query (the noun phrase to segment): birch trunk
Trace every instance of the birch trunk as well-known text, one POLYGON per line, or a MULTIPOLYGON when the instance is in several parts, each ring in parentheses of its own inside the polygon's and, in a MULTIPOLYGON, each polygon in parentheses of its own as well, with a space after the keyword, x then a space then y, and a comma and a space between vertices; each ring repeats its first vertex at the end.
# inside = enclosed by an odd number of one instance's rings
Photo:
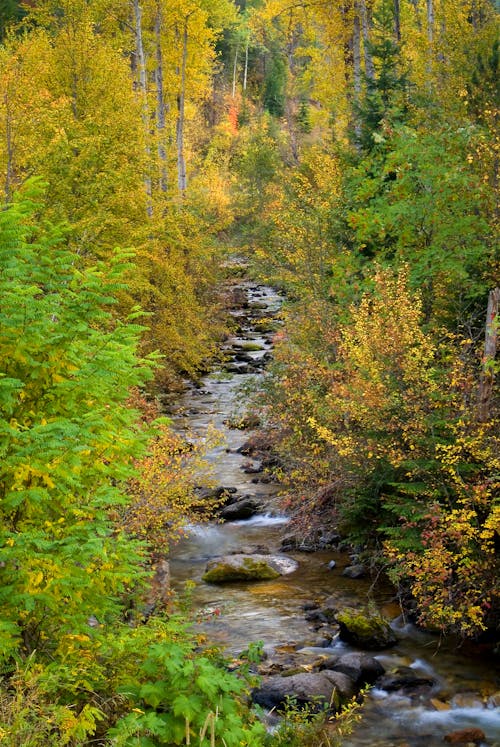
POLYGON ((434 10, 434 0, 426 0, 427 30, 428 51, 427 70, 429 81, 429 87, 432 87, 432 77, 434 58, 434 27, 435 23, 434 10))
POLYGON ((166 192, 168 184, 167 159, 166 136, 166 126, 165 117, 166 107, 164 95, 163 68, 163 58, 161 42, 162 18, 161 7, 160 2, 157 2, 156 10, 155 25, 156 61, 156 72, 155 76, 156 80, 157 112, 157 146, 160 176, 159 177, 159 184, 161 192, 166 192))
POLYGON ((184 134, 185 112, 185 98, 186 76, 187 53, 188 33, 188 18, 186 18, 184 24, 182 40, 182 56, 180 74, 180 91, 177 99, 178 111, 177 126, 176 130, 177 152, 178 188, 181 194, 185 193, 187 186, 186 168, 184 150, 184 134))
POLYGON ((249 55, 249 40, 247 39, 245 50, 244 76, 243 79, 243 91, 245 92, 247 88, 248 67, 249 55))
MULTIPOLYGON (((355 12, 353 20, 353 31, 352 44, 353 66, 354 96, 355 109, 359 106, 361 98, 361 56, 360 33, 360 25, 359 16, 355 12)), ((355 119, 354 126, 356 138, 358 141, 361 136, 361 127, 357 111, 354 115, 355 119)))
POLYGON ((235 50, 233 70, 232 91, 232 97, 234 100, 236 93, 237 71, 238 60, 239 46, 240 45, 237 45, 235 50))
POLYGON ((363 39, 363 47, 365 66, 365 74, 368 79, 373 80, 374 78, 374 67, 371 53, 369 48, 370 36, 370 20, 366 3, 366 0, 359 0, 355 7, 361 20, 361 24, 363 39))
POLYGON ((481 422, 486 422, 490 416, 491 403, 495 374, 493 367, 496 355, 498 335, 498 319, 500 300, 500 288, 498 287, 489 292, 487 312, 486 318, 485 341, 483 364, 479 388, 478 407, 478 420, 481 422))
POLYGON ((142 99, 142 114, 147 161, 146 172, 144 178, 146 197, 146 204, 147 214, 151 217, 153 213, 152 200, 152 184, 151 177, 149 173, 151 151, 150 144, 149 121, 149 109, 147 95, 147 82, 146 65, 143 42, 142 29, 142 11, 139 0, 133 0, 133 6, 135 29, 136 56, 139 75, 139 88, 142 99))

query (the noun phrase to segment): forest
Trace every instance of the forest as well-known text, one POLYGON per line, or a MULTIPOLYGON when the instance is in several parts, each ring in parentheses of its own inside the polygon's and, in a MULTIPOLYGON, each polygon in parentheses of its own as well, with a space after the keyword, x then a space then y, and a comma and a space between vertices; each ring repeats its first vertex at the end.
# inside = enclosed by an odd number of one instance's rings
MULTIPOLYGON (((244 258, 250 276, 279 290, 285 300, 265 387, 253 400, 293 526, 306 537, 326 528, 341 532, 393 586, 400 604, 420 627, 460 641, 480 642, 498 655, 500 640, 500 398, 498 390, 498 309, 500 301, 499 202, 498 7, 490 0, 11 0, 1 0, 0 19, 0 744, 12 747, 75 745, 174 745, 274 747, 308 743, 307 737, 269 733, 247 697, 255 682, 252 646, 230 667, 223 653, 192 628, 193 613, 187 599, 174 600, 157 584, 170 552, 187 523, 209 516, 215 505, 196 489, 204 463, 203 449, 178 437, 160 403, 215 366, 231 328, 226 290, 233 257, 244 258)), ((341 730, 328 743, 342 746, 341 730)))

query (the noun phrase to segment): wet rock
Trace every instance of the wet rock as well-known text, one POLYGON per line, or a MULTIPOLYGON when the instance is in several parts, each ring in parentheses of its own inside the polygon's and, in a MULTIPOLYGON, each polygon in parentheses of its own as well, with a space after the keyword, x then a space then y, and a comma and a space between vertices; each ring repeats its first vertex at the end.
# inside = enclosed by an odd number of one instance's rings
POLYGON ((224 506, 218 513, 221 519, 225 521, 231 521, 247 519, 255 515, 262 507, 259 501, 258 501, 253 498, 243 498, 224 506))
POLYGON ((489 707, 492 708, 500 708, 500 691, 495 693, 489 697, 487 702, 489 707))
POLYGON ((213 488, 203 487, 196 487, 196 493, 197 497, 204 501, 210 501, 217 500, 226 503, 234 499, 234 497, 237 492, 237 487, 218 486, 213 488))
POLYGON ((352 565, 345 568, 342 573, 342 576, 347 577, 353 579, 360 579, 366 577, 367 571, 364 565, 359 563, 352 565))
POLYGON ((318 539, 318 545, 319 549, 326 549, 337 546, 341 539, 341 536, 337 532, 321 530, 318 539))
POLYGON ((393 673, 387 674, 380 678, 377 683, 380 688, 386 691, 391 692, 401 690, 406 694, 410 694, 422 688, 432 687, 435 683, 431 678, 420 675, 409 667, 399 667, 393 673))
POLYGON ((390 626, 389 622, 380 615, 374 615, 367 611, 355 610, 347 608, 335 616, 340 628, 339 634, 340 640, 351 644, 356 647, 367 650, 382 649, 388 648, 394 646, 397 641, 396 637, 390 626))
POLYGON ((330 623, 335 622, 338 611, 338 600, 333 596, 329 596, 322 602, 321 606, 321 610, 323 614, 330 623))
POLYGON ((250 341, 248 341, 243 343, 239 346, 238 347, 242 350, 250 352, 258 352, 263 350, 264 349, 262 345, 258 343, 250 341))
POLYGON ((247 430, 255 428, 259 426, 260 420, 258 416, 252 414, 248 414, 243 416, 237 417, 237 416, 225 419, 223 422, 223 424, 232 429, 239 430, 247 430))
POLYGON ((224 365, 224 370, 229 373, 240 374, 246 374, 250 372, 250 368, 248 364, 243 364, 229 363, 224 365))
POLYGON ((319 665, 320 671, 325 670, 332 670, 344 673, 353 680, 356 685, 360 687, 369 684, 374 684, 381 677, 385 674, 385 669, 377 659, 362 652, 353 652, 337 657, 322 660, 319 665))
POLYGON ((473 692, 462 692, 454 695, 451 700, 451 704, 453 708, 482 708, 483 704, 482 700, 478 694, 473 692))
POLYGON ((315 548, 314 544, 307 541, 300 534, 288 534, 281 540, 281 551, 286 552, 294 551, 301 552, 314 552, 315 548))
POLYGON ((274 676, 264 679, 260 687, 253 691, 252 698, 254 702, 266 708, 281 708, 289 699, 293 699, 298 708, 306 706, 320 709, 326 704, 331 706, 334 711, 338 710, 342 703, 351 697, 355 691, 353 683, 349 678, 338 672, 321 672, 317 673, 301 673, 286 677, 274 676))
POLYGON ((328 621, 327 617, 324 615, 320 609, 317 609, 306 612, 305 619, 309 622, 317 622, 325 625, 328 621))
POLYGON ((218 584, 236 581, 246 581, 269 580, 293 572, 298 566, 297 562, 287 557, 276 555, 265 555, 255 554, 251 555, 236 554, 219 557, 208 562, 202 580, 208 583, 218 584))
POLYGON ((249 462, 246 463, 242 465, 242 469, 245 474, 257 474, 262 473, 263 469, 261 464, 253 464, 249 462))
POLYGON ((302 604, 302 610, 306 611, 307 612, 309 611, 318 609, 320 605, 317 602, 313 601, 306 601, 306 602, 302 604))
POLYGON ((469 744, 478 745, 485 740, 485 734, 480 728, 466 728, 451 733, 444 736, 444 741, 451 744, 469 744))
POLYGON ((247 294, 244 288, 236 286, 229 290, 228 297, 228 305, 234 308, 248 308, 248 301, 247 294))
POLYGON ((431 698, 430 701, 431 705, 435 708, 436 711, 446 711, 450 710, 451 706, 449 704, 442 701, 436 698, 431 698))
POLYGON ((253 546, 244 546, 239 550, 232 551, 231 553, 227 553, 232 555, 239 554, 243 554, 247 555, 260 554, 268 555, 272 553, 271 552, 268 546, 260 544, 253 546))
POLYGON ((328 562, 327 566, 329 570, 333 570, 336 566, 336 561, 334 560, 332 560, 328 562))

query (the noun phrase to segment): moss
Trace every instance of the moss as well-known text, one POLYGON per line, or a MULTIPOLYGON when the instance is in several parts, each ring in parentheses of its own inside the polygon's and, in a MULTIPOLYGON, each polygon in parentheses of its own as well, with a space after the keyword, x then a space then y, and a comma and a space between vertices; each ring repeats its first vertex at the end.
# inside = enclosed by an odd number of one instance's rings
POLYGON ((336 619, 340 626, 340 638, 345 641, 366 648, 383 648, 394 645, 396 641, 394 634, 387 620, 380 615, 372 614, 368 611, 348 609, 345 609, 336 615, 336 619))
POLYGON ((245 342, 241 344, 241 348, 245 351, 250 352, 256 352, 264 350, 265 348, 261 345, 257 343, 249 342, 245 342))
POLYGON ((264 561, 258 561, 248 558, 243 561, 240 565, 234 566, 228 563, 219 563, 209 570, 203 575, 202 580, 208 583, 222 583, 234 581, 250 581, 274 579, 282 575, 271 567, 264 561))

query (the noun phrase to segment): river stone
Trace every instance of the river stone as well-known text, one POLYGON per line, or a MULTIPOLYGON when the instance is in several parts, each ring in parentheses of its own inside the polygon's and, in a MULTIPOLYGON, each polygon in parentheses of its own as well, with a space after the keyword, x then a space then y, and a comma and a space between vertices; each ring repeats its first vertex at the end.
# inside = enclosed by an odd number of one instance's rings
POLYGON ((322 602, 321 606, 321 610, 322 614, 326 617, 327 621, 331 623, 335 622, 338 611, 338 599, 333 595, 328 597, 322 602))
POLYGON ((356 564, 349 566, 345 567, 342 573, 342 576, 353 579, 360 579, 366 577, 367 571, 364 565, 360 564, 356 564))
POLYGON ((444 736, 444 741, 453 744, 470 744, 477 745, 484 741, 486 737, 484 733, 481 729, 472 727, 473 728, 465 728, 451 733, 444 736))
POLYGON ((425 688, 433 686, 434 682, 432 678, 420 675, 410 667, 399 667, 393 672, 385 675, 379 679, 377 685, 383 690, 390 692, 398 690, 402 690, 406 693, 412 692, 423 687, 425 688))
POLYGON ((261 504, 253 498, 243 498, 223 507, 219 512, 220 518, 226 521, 231 521, 247 519, 255 515, 261 507, 261 504))
POLYGON ((316 673, 301 673, 286 677, 276 676, 265 678, 259 688, 255 689, 252 694, 252 698, 255 703, 269 709, 278 708, 286 703, 291 698, 300 709, 306 705, 315 707, 319 709, 325 704, 329 705, 334 711, 338 710, 343 703, 355 694, 355 689, 352 680, 342 673, 325 671, 316 673))
POLYGON ((369 655, 362 652, 352 652, 338 657, 334 657, 322 660, 319 666, 319 670, 331 670, 344 673, 354 681, 357 686, 363 686, 367 684, 374 684, 381 676, 385 674, 385 669, 377 659, 369 655))
POLYGON ((296 561, 287 557, 275 555, 246 555, 241 554, 228 555, 213 559, 207 563, 206 571, 202 578, 204 582, 217 584, 238 581, 245 581, 268 580, 293 572, 299 566, 296 561))
POLYGON ((374 615, 367 611, 357 610, 347 608, 337 614, 336 619, 340 627, 339 634, 339 639, 359 648, 369 650, 382 649, 394 646, 397 642, 397 638, 392 630, 388 621, 380 615, 374 615))

